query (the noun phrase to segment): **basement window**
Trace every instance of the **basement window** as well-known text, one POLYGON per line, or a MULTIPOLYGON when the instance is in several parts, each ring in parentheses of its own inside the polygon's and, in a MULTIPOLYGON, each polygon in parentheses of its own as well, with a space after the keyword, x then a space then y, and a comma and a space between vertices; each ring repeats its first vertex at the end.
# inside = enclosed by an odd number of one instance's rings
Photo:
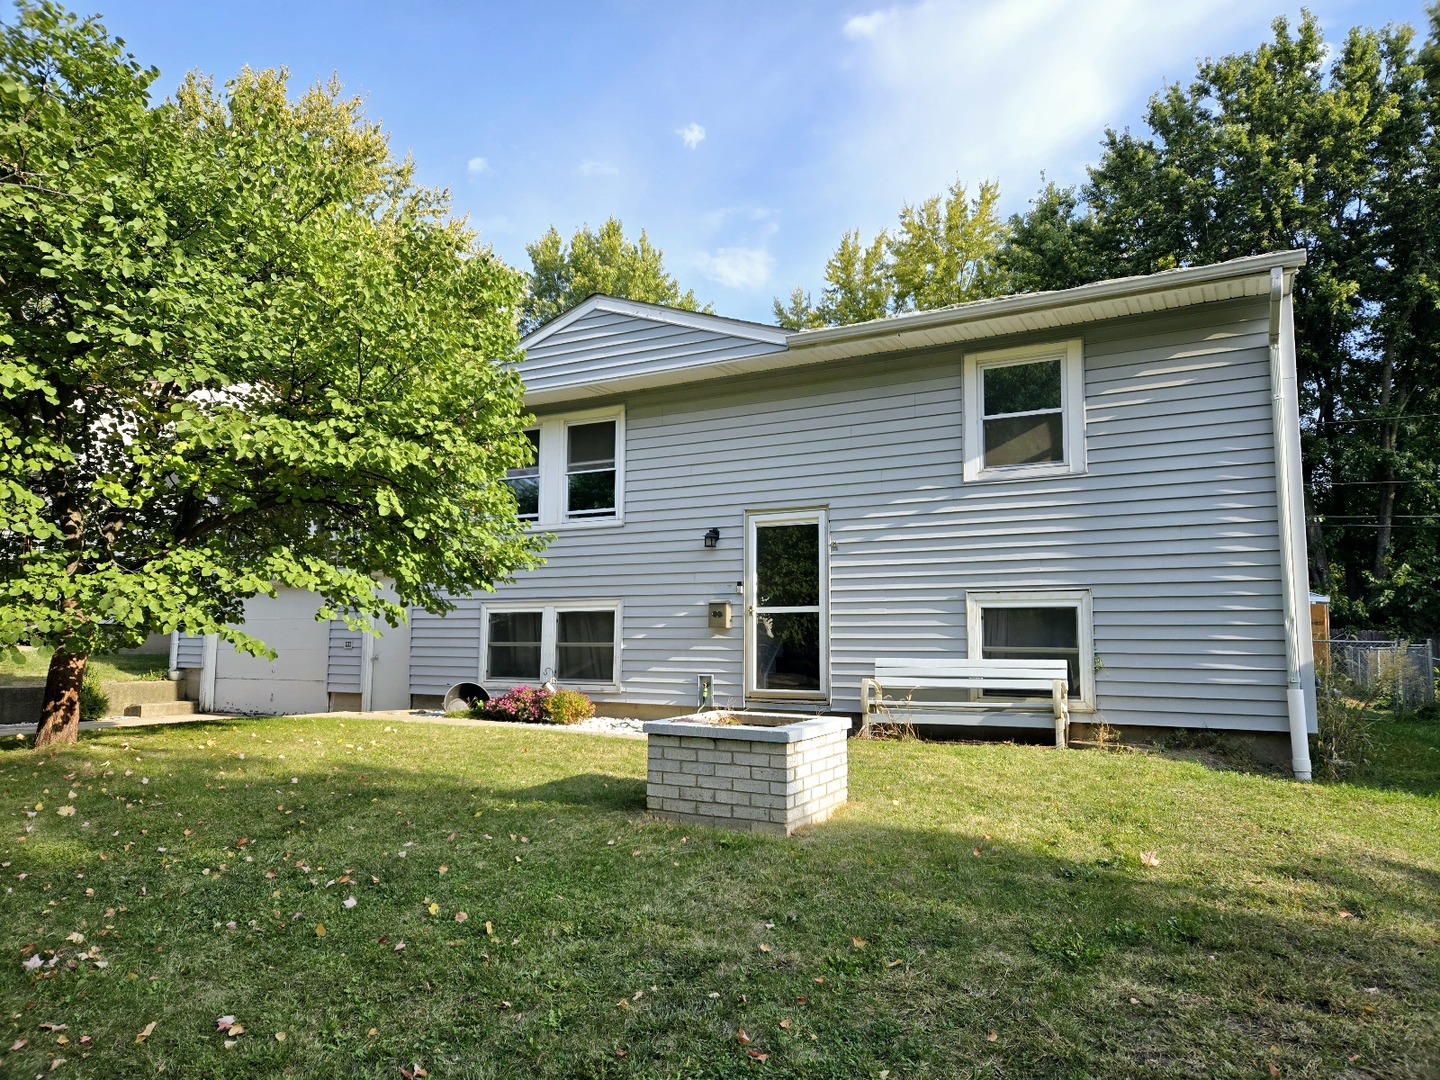
POLYGON ((485 613, 482 680, 488 686, 537 685, 553 678, 562 686, 578 685, 612 688, 618 684, 617 658, 619 653, 620 604, 613 601, 592 601, 580 603, 551 605, 520 604, 487 605, 485 613))
POLYGON ((1094 708, 1094 657, 1091 595, 1088 590, 1042 590, 1030 592, 971 593, 967 595, 967 631, 970 659, 1063 659, 1067 663, 1071 707, 1094 708))

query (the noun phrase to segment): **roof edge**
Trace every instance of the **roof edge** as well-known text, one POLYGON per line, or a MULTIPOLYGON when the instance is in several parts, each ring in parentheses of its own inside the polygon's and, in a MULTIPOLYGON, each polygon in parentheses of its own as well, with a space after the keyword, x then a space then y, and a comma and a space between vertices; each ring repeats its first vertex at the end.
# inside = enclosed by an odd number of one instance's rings
POLYGON ((696 330, 706 330, 782 347, 788 344, 791 334, 784 329, 702 312, 694 312, 662 305, 599 294, 595 294, 566 312, 533 331, 521 340, 520 347, 526 351, 595 311, 624 315, 696 330))
POLYGON ((1292 271, 1304 265, 1308 257, 1302 248, 1229 260, 1225 262, 1099 281, 1065 289, 1005 296, 841 326, 789 332, 786 346, 794 351, 922 330, 937 326, 950 326, 1043 309, 1053 309, 1150 293, 1169 288, 1188 287, 1265 273, 1276 267, 1292 271))

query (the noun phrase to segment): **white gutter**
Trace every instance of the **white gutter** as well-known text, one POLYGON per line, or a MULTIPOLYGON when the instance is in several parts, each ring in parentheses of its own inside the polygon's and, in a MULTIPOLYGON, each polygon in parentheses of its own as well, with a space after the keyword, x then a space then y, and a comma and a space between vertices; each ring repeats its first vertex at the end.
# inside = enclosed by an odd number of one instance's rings
POLYGON ((841 326, 792 332, 787 342, 791 351, 839 343, 893 335, 1044 310, 1107 302, 1169 289, 1192 288, 1248 276, 1304 265, 1306 255, 1300 249, 1234 259, 1225 262, 1095 282, 1063 290, 1012 295, 841 326))
POLYGON ((1297 377, 1293 341, 1293 320, 1284 267, 1276 266, 1270 271, 1270 299, 1269 344, 1280 550, 1281 586, 1284 614, 1287 682, 1286 695, 1293 773, 1296 780, 1308 782, 1313 778, 1309 749, 1310 715, 1307 700, 1313 693, 1313 646, 1309 634, 1301 634, 1300 611, 1309 594, 1301 491, 1297 377), (1311 688, 1307 695, 1306 678, 1311 688))

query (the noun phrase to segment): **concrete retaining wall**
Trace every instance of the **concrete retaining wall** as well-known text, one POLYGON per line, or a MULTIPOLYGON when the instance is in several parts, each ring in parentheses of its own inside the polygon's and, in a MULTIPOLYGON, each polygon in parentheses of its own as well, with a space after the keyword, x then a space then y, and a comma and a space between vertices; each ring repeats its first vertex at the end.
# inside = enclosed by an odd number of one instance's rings
MULTIPOLYGON (((180 685, 174 682, 154 680, 138 680, 134 681, 101 683, 102 688, 109 698, 108 716, 121 716, 127 707, 138 704, 184 700, 180 685)), ((20 686, 16 687, 0 687, 0 724, 14 724, 33 725, 38 723, 44 695, 44 686, 20 686)))

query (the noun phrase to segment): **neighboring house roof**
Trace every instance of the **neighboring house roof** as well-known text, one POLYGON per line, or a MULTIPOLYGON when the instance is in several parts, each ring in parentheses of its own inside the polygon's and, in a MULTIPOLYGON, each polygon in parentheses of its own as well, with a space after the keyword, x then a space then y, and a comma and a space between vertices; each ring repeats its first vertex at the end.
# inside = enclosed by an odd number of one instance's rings
POLYGON ((521 343, 527 354, 519 369, 527 387, 526 404, 536 407, 730 376, 783 369, 843 358, 964 343, 1022 333, 1064 329, 1098 321, 1225 300, 1269 295, 1272 269, 1290 276, 1305 262, 1305 252, 1296 250, 1242 258, 1217 264, 1092 283, 1065 290, 1008 296, 844 326, 794 332, 747 322, 607 296, 594 296, 526 337, 521 343))

